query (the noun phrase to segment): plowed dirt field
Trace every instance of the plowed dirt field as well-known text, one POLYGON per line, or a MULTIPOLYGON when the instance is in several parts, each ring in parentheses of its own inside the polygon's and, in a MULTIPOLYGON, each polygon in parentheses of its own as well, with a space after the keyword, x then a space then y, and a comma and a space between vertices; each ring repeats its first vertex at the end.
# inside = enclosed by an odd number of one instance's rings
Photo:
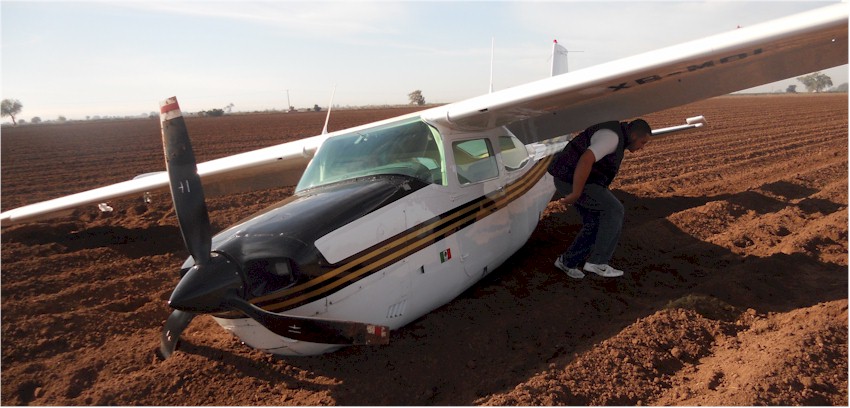
MULTIPOLYGON (((165 303, 178 279, 178 268, 186 256, 168 195, 156 194, 150 207, 138 201, 114 202, 111 215, 88 209, 58 220, 2 229, 2 405, 625 405, 643 404, 702 405, 848 405, 848 100, 846 94, 721 97, 645 116, 654 127, 677 125, 686 117, 702 114, 710 121, 705 129, 659 137, 638 153, 628 154, 612 188, 627 210, 624 233, 612 264, 626 271, 624 278, 572 280, 551 265, 580 227, 574 210, 552 201, 529 242, 500 268, 451 303, 392 333, 390 346, 349 348, 319 357, 276 358, 246 347, 205 316, 192 321, 175 356, 162 362, 156 355, 161 327, 170 310, 165 303)), ((103 121, 2 128, 2 209, 6 209, 127 179, 163 168, 158 120, 103 121)), ((322 112, 190 118, 187 123, 200 161, 317 134, 325 120, 322 112)), ((292 193, 283 189, 210 198, 208 202, 215 231, 292 193)), ((331 117, 331 130, 403 114, 413 109, 338 111, 331 117)))

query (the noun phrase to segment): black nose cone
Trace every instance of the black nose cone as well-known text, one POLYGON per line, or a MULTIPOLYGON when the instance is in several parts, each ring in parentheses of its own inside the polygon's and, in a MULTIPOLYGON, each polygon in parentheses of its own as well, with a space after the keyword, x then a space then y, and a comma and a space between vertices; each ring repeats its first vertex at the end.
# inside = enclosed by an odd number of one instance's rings
POLYGON ((242 276, 237 265, 226 257, 221 255, 212 257, 208 263, 193 266, 180 281, 174 290, 169 300, 169 304, 172 308, 193 313, 217 313, 231 310, 226 305, 226 299, 235 296, 241 296, 244 289, 244 284, 242 276))

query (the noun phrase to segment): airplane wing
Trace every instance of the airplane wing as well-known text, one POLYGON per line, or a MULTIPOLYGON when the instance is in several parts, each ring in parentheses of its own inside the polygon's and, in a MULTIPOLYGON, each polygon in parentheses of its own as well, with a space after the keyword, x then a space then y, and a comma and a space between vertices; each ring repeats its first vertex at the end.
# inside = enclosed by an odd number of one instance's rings
MULTIPOLYGON (((295 184, 315 151, 328 135, 322 135, 199 163, 197 168, 208 196, 212 196, 295 184)), ((0 225, 4 226, 52 218, 68 214, 78 207, 88 204, 102 203, 109 200, 139 196, 146 192, 167 191, 169 187, 168 175, 163 171, 139 176, 134 179, 46 201, 17 208, 0 213, 0 225)))
POLYGON ((506 125, 526 144, 585 129, 592 124, 610 120, 621 120, 760 85, 848 63, 848 5, 842 3, 751 26, 533 82, 449 105, 430 111, 427 119, 458 130, 477 130, 506 125))
MULTIPOLYGON (((847 30, 847 4, 831 6, 675 46, 564 74, 421 112, 423 119, 457 130, 480 130, 506 125, 527 145, 583 129, 592 124, 613 119, 620 120, 847 63, 848 55, 847 30)), ((226 157, 198 164, 198 171, 208 195, 227 193, 294 184, 315 151, 330 134, 310 138, 226 157)), ((77 207, 169 188, 167 176, 161 172, 100 188, 18 208, 0 213, 0 225, 4 226, 64 215, 77 207)), ((540 154, 549 154, 550 148, 541 148, 540 154)))

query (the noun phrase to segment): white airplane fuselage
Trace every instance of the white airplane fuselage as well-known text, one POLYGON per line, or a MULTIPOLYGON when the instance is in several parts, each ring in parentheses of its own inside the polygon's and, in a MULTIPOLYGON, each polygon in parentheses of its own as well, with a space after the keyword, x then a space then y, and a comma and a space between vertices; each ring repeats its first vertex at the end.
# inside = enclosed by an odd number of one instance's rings
MULTIPOLYGON (((428 166, 433 176, 424 176, 427 183, 399 175, 399 170, 334 182, 318 187, 300 188, 290 200, 222 232, 213 239, 213 251, 231 252, 274 252, 278 249, 256 249, 276 244, 262 238, 290 234, 283 229, 305 228, 318 235, 313 238, 294 237, 280 245, 303 247, 292 251, 315 252, 315 261, 300 259, 287 261, 293 270, 300 270, 303 275, 293 282, 256 296, 250 302, 271 312, 324 319, 365 322, 397 329, 450 301, 499 266, 527 241, 554 193, 552 178, 546 171, 551 155, 535 161, 533 150, 523 145, 504 127, 476 133, 454 132, 427 124, 417 117, 402 117, 400 129, 413 128, 427 139, 428 148, 414 140, 422 136, 393 136, 394 140, 408 139, 429 157, 416 158, 428 166), (364 213, 345 218, 346 204, 364 213), (239 249, 226 248, 243 239, 258 240, 253 244, 240 244, 239 249), (251 223, 262 225, 262 233, 252 230, 251 223), (358 200, 377 200, 381 203, 357 204, 358 200), (309 214, 311 210, 329 214, 309 214), (274 226, 277 221, 290 224, 274 226), (335 215, 345 219, 332 221, 335 215)), ((298 341, 274 333, 255 321, 237 313, 214 315, 216 322, 252 347, 279 355, 315 355, 339 349, 341 345, 298 341)), ((313 160, 338 161, 323 157, 322 149, 333 149, 332 137, 320 148, 313 160)), ((348 159, 357 142, 352 142, 341 156, 348 159)), ((359 137, 360 143, 369 143, 369 135, 359 137)), ((296 259, 296 255, 279 255, 288 259, 296 259)), ((310 178, 309 166, 303 178, 310 178)), ((253 261, 241 260, 247 266, 253 261)))

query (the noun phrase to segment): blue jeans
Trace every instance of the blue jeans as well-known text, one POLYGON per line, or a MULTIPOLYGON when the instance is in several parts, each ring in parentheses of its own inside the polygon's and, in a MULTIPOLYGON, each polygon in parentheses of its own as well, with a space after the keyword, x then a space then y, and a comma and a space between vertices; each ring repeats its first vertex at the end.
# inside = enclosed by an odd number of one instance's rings
MULTIPOLYGON (((565 253, 561 254, 561 260, 566 267, 576 268, 584 261, 596 264, 608 264, 611 259, 619 241, 624 217, 624 208, 621 202, 605 187, 594 184, 587 184, 579 199, 574 205, 582 220, 582 227, 565 253)), ((572 184, 556 178, 554 179, 556 190, 565 195, 572 193, 572 184)))

